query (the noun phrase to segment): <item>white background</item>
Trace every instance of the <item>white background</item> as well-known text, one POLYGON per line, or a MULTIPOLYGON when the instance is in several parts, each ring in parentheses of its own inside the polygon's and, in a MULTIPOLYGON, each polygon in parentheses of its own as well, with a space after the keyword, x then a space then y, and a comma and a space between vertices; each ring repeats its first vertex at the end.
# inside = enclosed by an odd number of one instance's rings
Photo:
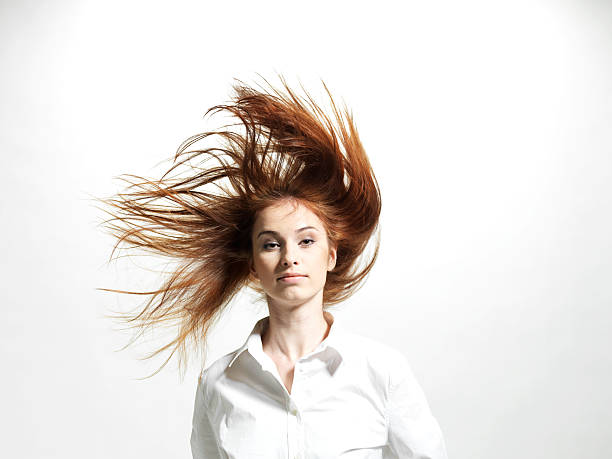
MULTIPOLYGON (((1 101, 0 106, 2 286, 0 456, 10 458, 188 458, 193 401, 198 367, 193 365, 182 383, 173 364, 152 379, 140 380, 159 364, 138 361, 148 346, 115 352, 130 337, 102 315, 135 302, 126 296, 98 291, 96 287, 136 289, 157 285, 158 278, 129 261, 106 265, 114 241, 95 226, 104 216, 93 206, 89 196, 107 196, 121 189, 113 177, 127 172, 152 177, 186 137, 207 129, 202 116, 208 107, 228 100, 233 77, 255 82, 257 71, 272 81, 277 71, 317 93, 322 77, 336 96, 350 105, 383 192, 381 255, 364 288, 334 314, 348 327, 401 349, 409 359, 444 432, 451 459, 612 457, 611 428, 612 213, 612 10, 610 2, 497 1, 375 2, 16 1, 0 2, 1 101)), ((266 314, 243 297, 216 330, 211 342, 211 357, 218 357, 240 346, 257 318, 266 314)))

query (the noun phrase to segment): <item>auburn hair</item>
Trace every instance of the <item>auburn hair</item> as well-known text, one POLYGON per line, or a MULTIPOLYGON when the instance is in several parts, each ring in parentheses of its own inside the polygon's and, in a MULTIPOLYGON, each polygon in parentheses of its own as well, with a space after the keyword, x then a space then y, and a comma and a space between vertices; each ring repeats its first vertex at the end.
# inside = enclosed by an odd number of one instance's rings
POLYGON ((259 211, 286 198, 304 204, 319 217, 325 226, 329 242, 338 249, 335 268, 328 272, 323 294, 323 308, 346 300, 359 288, 375 262, 380 244, 378 225, 381 208, 380 189, 360 139, 351 114, 345 105, 339 110, 326 84, 322 82, 329 99, 330 115, 302 88, 304 95, 298 95, 281 76, 282 89, 276 89, 266 81, 264 86, 254 87, 235 80, 231 102, 209 108, 205 116, 220 113, 228 114, 235 122, 215 130, 191 136, 179 146, 169 170, 157 181, 126 174, 120 177, 129 184, 125 191, 110 198, 97 200, 111 217, 102 223, 117 240, 109 259, 121 245, 126 249, 137 249, 167 257, 176 262, 176 269, 168 275, 159 289, 147 292, 139 292, 111 289, 102 290, 151 297, 133 313, 120 313, 114 316, 139 331, 129 344, 150 327, 165 324, 177 329, 174 338, 145 358, 169 351, 168 357, 154 375, 166 365, 175 353, 179 357, 179 369, 187 363, 190 349, 195 348, 206 353, 206 338, 211 326, 238 292, 246 286, 266 297, 249 270, 252 253, 251 231, 259 211), (373 249, 366 258, 364 251, 375 230, 377 238, 373 249), (214 142, 202 148, 190 149, 195 142, 214 142))

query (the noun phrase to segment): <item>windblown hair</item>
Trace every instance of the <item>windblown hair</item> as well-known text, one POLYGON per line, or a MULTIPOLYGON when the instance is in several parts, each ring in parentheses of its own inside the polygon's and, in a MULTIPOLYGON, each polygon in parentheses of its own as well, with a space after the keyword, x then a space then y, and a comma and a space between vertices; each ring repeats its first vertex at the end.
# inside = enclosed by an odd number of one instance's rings
POLYGON ((338 249, 335 269, 328 272, 323 294, 324 308, 347 299, 359 288, 375 262, 380 242, 378 233, 374 249, 364 261, 365 249, 378 224, 381 207, 380 189, 346 104, 340 112, 324 82, 331 109, 330 117, 304 89, 304 97, 295 93, 281 76, 283 90, 275 89, 266 81, 267 87, 256 89, 236 80, 230 103, 211 107, 204 116, 221 112, 230 115, 236 122, 214 131, 193 135, 180 145, 169 170, 157 181, 131 175, 122 176, 129 185, 125 192, 108 199, 100 199, 111 218, 104 221, 105 228, 118 239, 111 254, 123 243, 127 249, 137 249, 167 257, 177 262, 177 269, 168 276, 161 288, 146 293, 102 288, 113 292, 151 296, 135 313, 119 315, 120 319, 142 333, 150 327, 165 324, 178 329, 175 338, 145 358, 150 358, 162 352, 171 353, 155 374, 177 353, 179 358, 179 368, 185 364, 191 347, 205 351, 206 337, 211 326, 234 297, 244 286, 266 296, 249 269, 252 253, 251 233, 258 212, 280 200, 289 199, 304 204, 319 217, 325 226, 329 242, 338 249), (195 142, 212 140, 216 141, 208 148, 188 150, 195 142), (218 163, 208 167, 205 163, 212 158, 218 163))

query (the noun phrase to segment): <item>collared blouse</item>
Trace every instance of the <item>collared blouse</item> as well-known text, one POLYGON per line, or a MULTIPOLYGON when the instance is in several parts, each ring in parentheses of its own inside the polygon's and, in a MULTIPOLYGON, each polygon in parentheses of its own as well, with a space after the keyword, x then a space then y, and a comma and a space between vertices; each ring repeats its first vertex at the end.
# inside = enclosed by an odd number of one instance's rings
POLYGON ((314 350, 296 361, 291 393, 287 391, 274 362, 263 350, 261 335, 269 320, 269 316, 259 319, 243 346, 220 358, 203 371, 198 381, 191 434, 191 446, 193 459, 247 459, 256 458, 279 459, 386 458, 417 458, 446 459, 447 455, 441 429, 432 415, 424 394, 403 354, 395 348, 344 329, 329 311, 324 311, 331 325, 328 335, 314 350))

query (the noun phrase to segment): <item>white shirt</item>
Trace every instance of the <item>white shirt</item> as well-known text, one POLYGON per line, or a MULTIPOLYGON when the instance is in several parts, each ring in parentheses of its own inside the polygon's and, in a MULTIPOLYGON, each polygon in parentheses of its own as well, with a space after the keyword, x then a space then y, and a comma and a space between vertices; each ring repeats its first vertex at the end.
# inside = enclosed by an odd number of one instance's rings
POLYGON ((439 425, 431 413, 423 391, 416 380, 404 355, 394 348, 342 328, 331 313, 324 311, 332 321, 328 336, 311 352, 296 361, 290 394, 285 387, 274 362, 263 350, 261 334, 270 316, 258 320, 243 346, 217 360, 201 373, 196 393, 191 438, 193 459, 240 459, 263 458, 269 459, 396 458, 416 458, 447 459, 446 449, 439 425))

